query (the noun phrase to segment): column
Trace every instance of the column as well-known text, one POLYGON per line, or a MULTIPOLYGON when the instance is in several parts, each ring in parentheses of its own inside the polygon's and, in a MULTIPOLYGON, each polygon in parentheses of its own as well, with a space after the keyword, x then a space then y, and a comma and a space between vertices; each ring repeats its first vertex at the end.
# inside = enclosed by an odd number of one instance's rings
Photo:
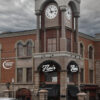
POLYGON ((37 71, 33 74, 35 74, 35 84, 34 89, 34 93, 36 96, 39 90, 39 72, 37 71))
POLYGON ((36 44, 35 47, 35 52, 38 52, 36 53, 40 52, 40 19, 41 15, 40 11, 36 11, 37 21, 37 31, 36 35, 37 33, 35 44, 36 44))
POLYGON ((65 28, 65 21, 64 23, 65 19, 65 17, 64 19, 65 15, 66 7, 65 6, 61 6, 60 8, 61 12, 61 33, 60 46, 60 51, 67 51, 67 42, 65 28))
POLYGON ((73 42, 74 37, 73 34, 74 32, 72 30, 71 37, 71 52, 74 52, 74 46, 73 48, 74 43, 73 45, 74 41, 73 42))
POLYGON ((48 91, 46 90, 40 90, 39 93, 39 100, 48 100, 48 91))
POLYGON ((44 52, 46 52, 47 43, 46 38, 46 29, 44 29, 44 52))
POLYGON ((67 100, 67 74, 66 70, 62 71, 61 70, 60 77, 60 100, 67 100))
POLYGON ((78 16, 76 16, 75 19, 75 45, 76 43, 74 50, 75 48, 75 52, 78 53, 78 38, 79 40, 78 35, 78 16))
POLYGON ((60 38, 59 29, 57 29, 57 51, 59 51, 60 42, 60 38))

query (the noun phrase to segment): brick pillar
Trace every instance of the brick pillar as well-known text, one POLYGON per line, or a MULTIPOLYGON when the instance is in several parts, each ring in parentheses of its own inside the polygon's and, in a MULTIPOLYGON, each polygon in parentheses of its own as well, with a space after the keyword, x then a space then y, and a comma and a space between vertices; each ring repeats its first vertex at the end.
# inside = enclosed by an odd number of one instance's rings
POLYGON ((48 100, 48 91, 46 90, 40 90, 39 93, 39 100, 48 100))
MULTIPOLYGON (((39 72, 35 72, 35 88, 34 86, 35 90, 39 91, 37 90, 39 90, 39 72)), ((35 92, 36 92, 36 91, 35 91, 35 92)))
POLYGON ((88 100, 86 97, 86 93, 82 92, 81 92, 77 94, 78 98, 78 100, 88 100))
POLYGON ((67 90, 66 92, 67 86, 67 75, 66 71, 62 71, 60 74, 60 100, 68 100, 66 99, 67 97, 67 90))

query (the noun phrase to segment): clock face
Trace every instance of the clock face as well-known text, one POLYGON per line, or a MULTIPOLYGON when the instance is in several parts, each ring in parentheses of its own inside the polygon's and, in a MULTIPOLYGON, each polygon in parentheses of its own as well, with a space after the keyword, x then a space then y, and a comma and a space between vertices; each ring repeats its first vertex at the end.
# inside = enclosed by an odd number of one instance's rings
POLYGON ((48 6, 45 11, 45 14, 48 19, 53 19, 57 16, 58 10, 57 6, 53 4, 52 4, 48 6))
POLYGON ((70 6, 68 6, 68 8, 66 10, 65 14, 67 19, 70 20, 72 19, 72 11, 70 6))

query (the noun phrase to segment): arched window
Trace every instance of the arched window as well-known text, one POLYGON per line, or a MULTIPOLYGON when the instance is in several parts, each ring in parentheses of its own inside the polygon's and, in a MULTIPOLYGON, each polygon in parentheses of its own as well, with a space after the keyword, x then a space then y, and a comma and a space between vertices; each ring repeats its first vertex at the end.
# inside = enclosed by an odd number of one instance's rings
POLYGON ((80 43, 80 55, 83 57, 84 54, 83 45, 84 44, 80 43))
POLYGON ((89 48, 89 59, 93 59, 93 47, 91 45, 89 48))
POLYGON ((17 56, 20 57, 24 56, 24 48, 22 43, 18 43, 17 46, 17 56))
POLYGON ((27 49, 27 56, 32 56, 32 42, 30 41, 26 43, 28 44, 26 45, 27 49))

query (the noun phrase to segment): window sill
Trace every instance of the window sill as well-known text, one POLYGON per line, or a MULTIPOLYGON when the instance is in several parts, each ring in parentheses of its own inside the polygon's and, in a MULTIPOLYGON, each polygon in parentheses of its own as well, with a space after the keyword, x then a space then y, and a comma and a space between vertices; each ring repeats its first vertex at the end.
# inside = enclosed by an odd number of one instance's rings
POLYGON ((24 56, 20 57, 16 57, 19 59, 28 59, 33 57, 31 56, 24 56))
POLYGON ((45 82, 45 84, 59 84, 56 82, 45 82))
POLYGON ((17 83, 17 82, 13 84, 18 85, 33 85, 33 82, 27 83, 25 82, 24 84, 23 82, 17 83))

